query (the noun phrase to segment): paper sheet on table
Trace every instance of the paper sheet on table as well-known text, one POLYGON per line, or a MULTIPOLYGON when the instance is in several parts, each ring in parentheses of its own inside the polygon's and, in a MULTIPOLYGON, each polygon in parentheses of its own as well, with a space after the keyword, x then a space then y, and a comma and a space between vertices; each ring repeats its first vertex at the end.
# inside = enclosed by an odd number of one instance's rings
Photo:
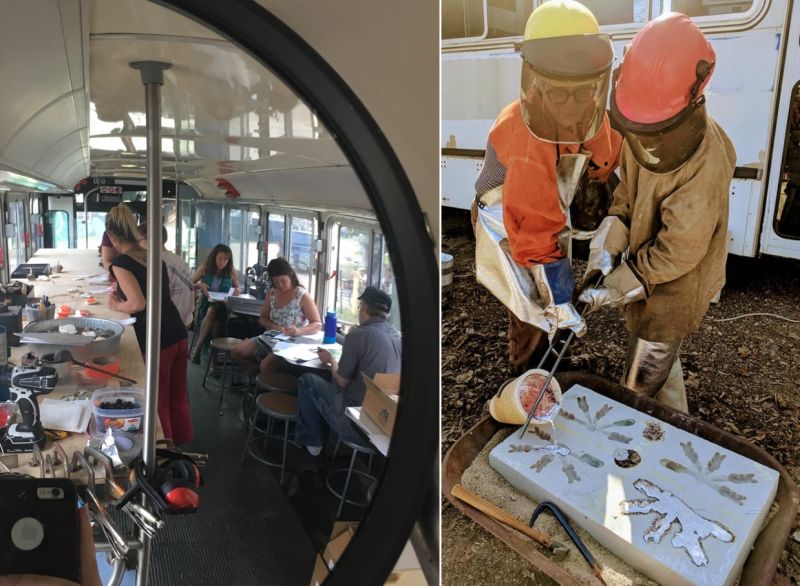
POLYGON ((102 289, 93 289, 88 291, 89 294, 93 296, 104 294, 109 292, 109 288, 106 288, 102 289))
POLYGON ((287 360, 295 362, 306 362, 318 358, 318 355, 314 348, 309 345, 297 344, 288 344, 280 341, 273 349, 275 354, 287 360), (277 349, 280 346, 284 347, 277 349))
POLYGON ((67 401, 56 399, 44 398, 40 404, 41 421, 44 428, 48 429, 79 433, 85 432, 92 416, 91 400, 85 400, 67 401))
POLYGON ((129 317, 131 318, 123 319, 112 320, 110 321, 115 321, 123 326, 132 325, 135 323, 137 318, 133 317, 129 317))
POLYGON ((328 350, 331 354, 337 361, 341 358, 342 352, 342 345, 337 343, 332 344, 322 344, 318 347, 328 350))
POLYGON ((295 337, 295 340, 300 343, 312 343, 317 344, 321 343, 324 337, 324 331, 319 331, 312 334, 307 334, 300 336, 295 337))
POLYGON ((214 292, 210 291, 208 294, 208 297, 210 301, 221 301, 223 302, 227 300, 228 294, 223 292, 214 292))
POLYGON ((88 284, 103 284, 109 282, 109 274, 108 273, 104 274, 96 275, 88 278, 88 284))

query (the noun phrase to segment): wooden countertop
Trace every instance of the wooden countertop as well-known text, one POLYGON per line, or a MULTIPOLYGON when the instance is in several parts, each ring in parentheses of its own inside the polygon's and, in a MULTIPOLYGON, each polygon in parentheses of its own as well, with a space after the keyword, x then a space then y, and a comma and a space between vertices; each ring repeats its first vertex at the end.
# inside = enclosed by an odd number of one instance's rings
MULTIPOLYGON (((120 320, 129 318, 128 314, 108 309, 108 293, 94 295, 99 303, 88 306, 79 293, 106 289, 108 284, 90 284, 85 277, 104 274, 97 249, 39 249, 28 263, 49 263, 53 268, 59 261, 63 268, 61 273, 53 273, 47 281, 24 281, 34 285, 33 296, 47 295, 57 308, 65 304, 74 309, 88 309, 91 317, 120 320), (78 293, 66 293, 71 288, 81 288, 78 293)), ((145 367, 132 326, 126 326, 121 341, 119 354, 120 362, 120 374, 135 380, 141 388, 145 388, 145 367)), ((99 387, 117 387, 120 383, 114 378, 91 384, 82 384, 74 374, 58 384, 53 392, 39 397, 40 404, 43 398, 58 399, 77 390, 92 391, 99 387)), ((75 451, 83 451, 90 436, 85 434, 72 434, 59 442, 70 458, 75 451)), ((39 477, 39 466, 30 466, 32 454, 19 454, 20 467, 12 470, 39 477)), ((28 351, 27 345, 11 348, 11 363, 20 364, 21 357, 28 351)), ((98 480, 102 480, 104 474, 98 466, 95 471, 98 480)), ((48 442, 43 454, 52 453, 52 442, 48 442)), ((157 419, 157 437, 162 438, 163 433, 157 419)), ((56 470, 56 476, 64 476, 64 470, 56 470)))

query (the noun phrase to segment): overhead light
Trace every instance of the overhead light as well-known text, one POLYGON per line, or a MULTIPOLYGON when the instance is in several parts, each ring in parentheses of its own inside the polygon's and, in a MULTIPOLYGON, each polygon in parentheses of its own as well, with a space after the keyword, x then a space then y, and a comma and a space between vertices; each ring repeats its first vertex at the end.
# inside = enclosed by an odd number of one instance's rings
POLYGON ((0 171, 0 182, 11 185, 21 187, 35 191, 39 191, 44 192, 53 190, 57 191, 59 190, 56 185, 31 178, 27 176, 18 174, 10 171, 0 171))

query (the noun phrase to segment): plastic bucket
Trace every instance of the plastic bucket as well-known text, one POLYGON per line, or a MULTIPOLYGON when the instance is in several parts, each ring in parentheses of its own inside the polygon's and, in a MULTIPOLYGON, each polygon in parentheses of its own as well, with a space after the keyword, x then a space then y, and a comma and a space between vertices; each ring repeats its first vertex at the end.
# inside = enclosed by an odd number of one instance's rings
POLYGON ((95 391, 92 396, 92 405, 97 433, 104 433, 108 427, 117 430, 135 432, 140 430, 144 413, 145 390, 140 388, 102 388, 95 391))

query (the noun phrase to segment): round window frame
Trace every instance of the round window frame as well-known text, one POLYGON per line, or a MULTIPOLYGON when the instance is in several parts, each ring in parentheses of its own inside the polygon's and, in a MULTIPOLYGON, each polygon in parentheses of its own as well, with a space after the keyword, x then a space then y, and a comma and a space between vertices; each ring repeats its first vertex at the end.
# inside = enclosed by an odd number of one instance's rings
POLYGON ((375 212, 388 245, 401 307, 402 341, 401 400, 391 441, 392 449, 370 507, 352 541, 326 581, 325 585, 382 584, 393 568, 427 500, 438 494, 439 396, 439 334, 438 271, 434 253, 435 247, 414 191, 396 155, 378 125, 353 91, 328 63, 302 38, 265 8, 250 0, 151 0, 197 21, 231 41, 274 73, 312 108, 324 126, 332 133, 360 180, 375 212), (412 291, 417 292, 412 306, 412 291))

